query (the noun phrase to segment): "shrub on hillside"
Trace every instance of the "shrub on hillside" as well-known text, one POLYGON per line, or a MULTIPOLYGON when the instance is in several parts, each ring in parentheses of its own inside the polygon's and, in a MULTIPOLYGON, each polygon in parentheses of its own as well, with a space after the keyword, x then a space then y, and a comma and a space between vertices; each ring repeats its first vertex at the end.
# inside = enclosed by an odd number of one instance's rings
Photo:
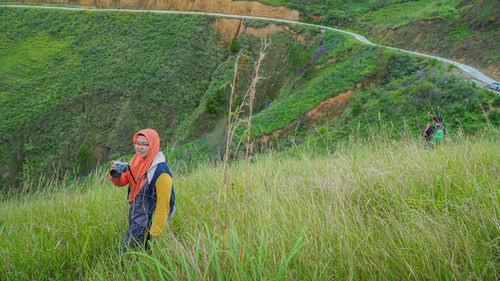
POLYGON ((370 10, 375 11, 380 9, 390 4, 390 0, 371 0, 369 6, 370 10))
POLYGON ((295 69, 302 66, 310 59, 311 59, 311 52, 309 48, 305 48, 301 41, 297 41, 291 48, 288 55, 288 61, 290 69, 295 69))
POLYGON ((329 10, 325 18, 325 24, 333 26, 342 26, 346 24, 353 19, 353 16, 351 11, 347 10, 329 10))
POLYGON ((240 51, 241 49, 240 44, 237 38, 235 37, 234 37, 231 42, 230 49, 231 52, 236 53, 240 51))
POLYGON ((362 108, 362 104, 359 102, 358 102, 354 104, 351 111, 352 117, 356 117, 361 112, 362 108))
POLYGON ((499 126, 500 124, 500 109, 498 108, 494 108, 489 112, 488 117, 488 119, 493 126, 499 126))
POLYGON ((226 99, 225 93, 223 88, 221 88, 212 96, 208 97, 206 101, 206 108, 208 112, 214 115, 217 115, 223 111, 223 107, 225 103, 226 99))
POLYGON ((94 167, 95 167, 96 163, 95 158, 94 160, 93 154, 89 146, 85 144, 82 144, 79 148, 75 156, 75 162, 74 167, 76 172, 80 174, 80 173, 84 173, 87 172, 94 167))

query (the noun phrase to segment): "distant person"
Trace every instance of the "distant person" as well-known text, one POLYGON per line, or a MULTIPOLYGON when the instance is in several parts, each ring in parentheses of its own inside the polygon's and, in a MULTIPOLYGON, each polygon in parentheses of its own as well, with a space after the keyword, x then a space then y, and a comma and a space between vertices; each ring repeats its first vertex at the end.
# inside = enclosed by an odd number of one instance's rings
POLYGON ((427 126, 423 134, 424 139, 428 144, 435 145, 441 142, 443 138, 447 135, 447 132, 445 126, 441 123, 443 123, 443 118, 439 115, 435 115, 432 120, 433 124, 429 123, 428 121, 427 126))
POLYGON ((168 222, 173 216, 175 212, 175 194, 173 189, 171 172, 165 162, 165 158, 160 149, 160 139, 158 133, 152 129, 146 129, 138 132, 133 137, 133 142, 136 153, 129 163, 124 163, 113 161, 111 165, 110 179, 114 185, 119 186, 129 185, 128 192, 128 199, 129 205, 128 220, 129 226, 120 244, 120 252, 125 252, 129 249, 137 250, 141 249, 149 251, 148 241, 153 237, 160 235, 168 222))

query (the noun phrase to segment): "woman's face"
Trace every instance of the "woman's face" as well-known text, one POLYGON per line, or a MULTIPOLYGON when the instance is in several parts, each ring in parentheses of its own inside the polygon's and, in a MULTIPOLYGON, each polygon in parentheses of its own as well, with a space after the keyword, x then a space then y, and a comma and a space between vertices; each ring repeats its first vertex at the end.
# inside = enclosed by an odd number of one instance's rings
POLYGON ((135 143, 134 144, 135 149, 138 156, 142 158, 146 158, 149 153, 149 145, 147 140, 145 136, 141 135, 140 134, 137 138, 135 143))

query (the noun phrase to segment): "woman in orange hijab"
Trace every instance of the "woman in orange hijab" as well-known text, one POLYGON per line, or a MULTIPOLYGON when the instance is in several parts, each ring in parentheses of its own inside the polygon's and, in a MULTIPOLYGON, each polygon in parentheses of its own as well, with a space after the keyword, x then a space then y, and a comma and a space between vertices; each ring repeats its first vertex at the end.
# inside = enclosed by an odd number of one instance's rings
MULTIPOLYGON (((120 249, 123 253, 128 248, 139 248, 148 249, 147 241, 153 236, 157 236, 161 234, 167 222, 171 219, 175 212, 175 195, 172 183, 172 175, 166 163, 163 153, 159 151, 160 145, 160 139, 158 133, 152 129, 147 129, 137 132, 133 137, 133 142, 136 153, 129 163, 129 169, 116 178, 108 176, 114 185, 121 186, 129 185, 128 195, 129 209, 128 221, 129 225, 125 235, 120 244, 120 249)), ((115 161, 112 161, 111 170, 116 167, 115 161)))

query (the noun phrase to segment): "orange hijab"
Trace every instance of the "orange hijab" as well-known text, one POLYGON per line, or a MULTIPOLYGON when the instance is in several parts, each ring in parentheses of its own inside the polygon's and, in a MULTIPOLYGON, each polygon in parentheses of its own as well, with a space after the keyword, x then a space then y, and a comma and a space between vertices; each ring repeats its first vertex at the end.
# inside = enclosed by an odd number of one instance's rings
POLYGON ((137 152, 129 163, 130 169, 135 179, 135 183, 133 179, 129 181, 130 185, 130 191, 128 201, 132 202, 137 194, 138 194, 143 184, 147 183, 147 179, 138 180, 146 174, 152 163, 155 157, 159 153, 160 143, 160 139, 158 134, 155 130, 151 129, 145 129, 138 132, 133 136, 133 141, 135 145, 137 138, 141 134, 145 136, 148 142, 149 146, 149 151, 148 155, 144 158, 138 157, 137 152))

